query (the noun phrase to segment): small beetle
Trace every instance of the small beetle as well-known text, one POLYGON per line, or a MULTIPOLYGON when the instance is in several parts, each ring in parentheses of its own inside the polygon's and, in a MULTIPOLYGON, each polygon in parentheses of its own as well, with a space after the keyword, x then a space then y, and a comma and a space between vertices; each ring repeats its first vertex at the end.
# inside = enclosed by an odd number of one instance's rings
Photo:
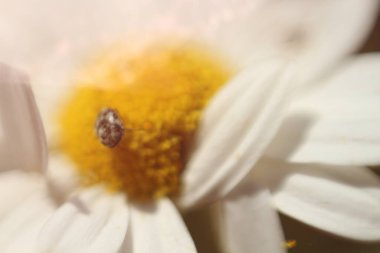
POLYGON ((103 145, 108 146, 106 147, 112 148, 116 146, 121 140, 124 134, 125 129, 122 121, 119 116, 118 112, 114 109, 108 108, 104 108, 99 113, 96 121, 95 128, 97 137, 103 145))

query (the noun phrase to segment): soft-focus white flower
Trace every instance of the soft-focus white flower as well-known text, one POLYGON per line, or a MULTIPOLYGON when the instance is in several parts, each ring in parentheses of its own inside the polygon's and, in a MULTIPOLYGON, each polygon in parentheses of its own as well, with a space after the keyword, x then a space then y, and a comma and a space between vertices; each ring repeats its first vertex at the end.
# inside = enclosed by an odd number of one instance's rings
MULTIPOLYGON (((318 220, 317 204, 307 206, 308 217, 302 210, 309 199, 296 198, 291 194, 314 193, 296 190, 299 177, 286 177, 283 186, 273 183, 267 173, 276 173, 271 169, 259 174, 261 167, 272 165, 272 161, 256 163, 265 152, 268 157, 282 158, 290 156, 276 149, 282 133, 286 136, 286 124, 280 129, 279 136, 272 141, 283 119, 291 84, 286 63, 266 60, 257 61, 272 55, 283 55, 296 61, 302 68, 302 74, 298 75, 297 83, 310 82, 325 73, 358 45, 372 22, 377 1, 335 0, 321 2, 303 1, 210 1, 205 3, 201 1, 153 1, 127 2, 115 1, 27 1, 0 2, 1 18, 0 32, 2 60, 27 70, 31 75, 43 115, 50 113, 57 97, 67 88, 68 78, 81 60, 92 51, 113 41, 132 37, 137 34, 147 38, 171 34, 181 37, 202 40, 224 53, 240 70, 250 64, 219 93, 207 109, 199 131, 198 142, 185 171, 183 182, 185 189, 179 201, 180 206, 188 207, 217 200, 228 195, 223 203, 227 235, 228 249, 248 252, 254 248, 260 252, 281 252, 283 240, 276 215, 270 206, 270 193, 266 190, 259 190, 251 185, 235 186, 254 168, 253 177, 261 185, 271 187, 275 193, 275 203, 280 210, 307 223, 334 233, 358 239, 376 239, 376 228, 370 224, 362 229, 372 228, 367 237, 348 232, 335 224, 318 220), (265 151, 270 141, 275 148, 270 148, 273 152, 265 151), (241 200, 240 193, 247 197, 241 200)), ((48 171, 50 183, 65 197, 66 191, 73 192, 63 205, 59 206, 49 194, 57 195, 43 183, 41 176, 46 167, 46 148, 43 130, 27 82, 18 75, 2 66, 0 93, 1 113, 0 144, 2 201, 0 231, 0 246, 3 251, 18 252, 40 249, 57 252, 130 252, 192 252, 196 250, 173 204, 167 199, 160 200, 156 207, 130 207, 122 196, 105 194, 97 188, 75 192, 75 181, 70 174, 70 166, 58 158, 50 158, 48 171)), ((322 117, 322 124, 317 124, 297 153, 290 157, 296 162, 326 161, 317 157, 321 149, 312 142, 325 131, 329 122, 322 117)), ((370 211, 361 213, 356 209, 349 209, 342 194, 342 202, 329 202, 324 210, 339 219, 350 218, 351 210, 359 225, 375 216, 370 211)), ((351 196, 366 208, 372 205, 374 212, 378 207, 377 202, 354 187, 361 184, 369 188, 369 194, 379 194, 370 186, 376 183, 366 170, 361 169, 368 176, 358 183, 348 179, 355 186, 346 186, 352 191, 351 196)), ((302 95, 292 106, 296 114, 298 100, 302 111, 302 95)), ((312 195, 318 202, 329 194, 312 195)), ((48 139, 55 133, 48 128, 48 139)), ((291 113, 284 123, 290 122, 293 117, 291 113)), ((336 190, 341 194, 345 187, 336 190)))

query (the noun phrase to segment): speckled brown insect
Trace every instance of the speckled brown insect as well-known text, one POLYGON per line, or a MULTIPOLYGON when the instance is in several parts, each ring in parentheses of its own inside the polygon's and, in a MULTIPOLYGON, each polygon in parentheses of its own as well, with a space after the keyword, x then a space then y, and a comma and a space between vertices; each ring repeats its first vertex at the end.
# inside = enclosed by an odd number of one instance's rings
POLYGON ((121 140, 124 134, 125 129, 122 121, 119 116, 118 112, 114 109, 108 108, 103 108, 98 115, 95 126, 96 133, 97 137, 103 145, 108 146, 106 147, 112 148, 116 146, 121 140))

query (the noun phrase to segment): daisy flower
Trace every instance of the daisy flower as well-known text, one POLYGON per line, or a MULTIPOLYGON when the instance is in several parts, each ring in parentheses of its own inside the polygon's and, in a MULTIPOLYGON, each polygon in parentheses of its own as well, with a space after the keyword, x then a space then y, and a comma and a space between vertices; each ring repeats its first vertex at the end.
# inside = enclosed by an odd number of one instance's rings
MULTIPOLYGON (((222 220, 233 225, 234 212, 243 212, 241 221, 249 221, 235 233, 228 226, 227 248, 249 250, 247 237, 235 237, 245 232, 254 233, 260 241, 260 233, 248 217, 250 208, 261 218, 266 237, 262 252, 275 252, 266 247, 282 250, 282 238, 276 217, 268 201, 269 192, 237 186, 261 157, 281 125, 291 87, 295 83, 311 82, 333 66, 360 43, 373 19, 377 1, 328 1, 324 2, 274 1, 235 2, 157 1, 126 2, 114 1, 27 1, 0 2, 2 25, 0 31, 2 60, 26 70, 31 75, 47 131, 50 153, 47 167, 47 147, 41 122, 25 77, 5 66, 1 67, 1 158, 2 216, 0 246, 4 252, 46 251, 55 252, 195 252, 195 247, 169 196, 175 196, 179 205, 185 208, 207 203, 226 197, 223 203, 232 214, 227 214, 222 220), (125 41, 130 50, 116 47, 99 58, 81 78, 72 82, 68 80, 90 54, 116 41, 125 41), (73 93, 58 116, 60 124, 55 129, 47 116, 56 111, 56 99, 66 94, 66 89, 73 93), (287 61, 267 60, 272 55, 282 55, 293 59, 302 66, 302 72, 294 82, 287 61), (255 197, 240 205, 231 205, 229 200, 238 190, 255 197), (224 56, 217 60, 202 48, 194 47, 189 41, 198 41, 224 56), (227 64, 236 74, 208 104, 209 99, 228 78, 230 72, 224 69, 227 64), (203 109, 207 104, 194 143, 190 143, 203 109), (146 45, 164 39, 164 46, 151 47, 146 51, 146 45), (174 80, 183 85, 166 87, 165 80, 174 80), (67 83, 78 83, 90 88, 74 88, 67 83), (111 92, 103 92, 104 85, 111 85, 111 92), (178 40, 185 42, 183 46, 171 45, 178 40), (126 65, 133 73, 122 71, 126 65), (71 160, 64 159, 61 153, 66 153, 71 160), (154 102, 166 100, 163 106, 154 102), (43 179, 44 171, 47 176, 47 185, 43 179), (144 87, 135 89, 136 82, 144 87), (140 42, 134 47, 134 38, 140 42)), ((325 228, 317 222, 311 222, 300 215, 300 219, 314 226, 325 228)))

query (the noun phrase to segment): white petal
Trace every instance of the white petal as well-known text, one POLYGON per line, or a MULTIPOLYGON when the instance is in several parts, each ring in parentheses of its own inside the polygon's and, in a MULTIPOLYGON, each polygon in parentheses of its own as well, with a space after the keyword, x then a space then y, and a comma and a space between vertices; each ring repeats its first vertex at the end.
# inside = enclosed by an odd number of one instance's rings
POLYGON ((15 0, 10 3, 3 0, 0 4, 0 14, 4 25, 0 26, 0 37, 3 42, 1 53, 5 60, 24 65, 34 69, 33 73, 39 76, 54 76, 55 81, 65 78, 62 73, 74 67, 79 57, 100 46, 121 38, 127 38, 136 35, 153 38, 159 34, 175 34, 196 39, 206 39, 219 47, 240 63, 264 54, 284 52, 305 53, 306 61, 320 67, 327 65, 353 49, 365 36, 376 15, 378 0, 350 0, 304 1, 291 0, 275 1, 248 1, 244 0, 234 1, 204 1, 200 0, 186 1, 167 0, 158 2, 153 0, 131 1, 110 0, 106 2, 100 0, 84 1, 33 0, 29 1, 15 0), (28 15, 32 10, 35 15, 28 15), (53 73, 45 72, 52 69, 53 73))
POLYGON ((44 170, 46 166, 47 154, 46 142, 43 128, 34 99, 33 94, 30 88, 27 77, 19 71, 0 63, 0 170, 18 169, 31 170, 44 170))
POLYGON ((286 62, 277 59, 256 64, 243 72, 236 78, 226 85, 222 91, 216 95, 207 108, 203 119, 198 130, 195 149, 190 158, 183 176, 184 190, 179 203, 184 207, 212 201, 225 195, 247 174, 272 138, 280 124, 286 105, 286 99, 291 89, 291 77, 293 77, 291 69, 286 62))
POLYGON ((240 185, 225 199, 221 203, 221 214, 219 218, 221 223, 220 232, 222 236, 221 241, 225 246, 226 252, 231 252, 248 253, 252 252, 269 253, 277 253, 286 252, 284 244, 284 239, 280 222, 278 215, 271 203, 271 196, 269 191, 265 189, 261 189, 251 184, 240 185))
POLYGON ((101 253, 108 252, 117 252, 121 246, 127 231, 128 215, 127 206, 122 196, 108 194, 103 189, 95 188, 81 191, 56 211, 43 228, 39 236, 40 252, 84 252, 88 253, 97 252, 101 253))
POLYGON ((129 43, 132 37, 143 37, 147 39, 154 39, 164 34, 209 42, 213 48, 218 48, 240 65, 244 65, 251 60, 270 54, 284 53, 291 56, 302 56, 301 62, 305 64, 304 79, 309 79, 319 72, 329 68, 341 57, 354 49, 365 36, 376 13, 377 0, 346 0, 312 1, 286 0, 278 1, 252 1, 242 0, 206 1, 202 0, 184 1, 166 0, 162 1, 148 0, 135 1, 109 0, 60 1, 56 0, 16 0, 10 1, 0 0, 0 39, 2 43, 0 54, 3 60, 24 68, 31 74, 34 81, 39 105, 48 131, 54 133, 53 125, 47 120, 62 93, 70 82, 73 73, 78 66, 83 64, 83 60, 94 51, 116 41, 125 40, 129 43))
POLYGON ((28 173, 23 171, 17 170, 12 170, 8 171, 4 171, 0 173, 0 200, 0 218, 20 202, 25 199, 31 194, 33 194, 33 190, 39 189, 39 188, 42 183, 42 179, 40 175, 33 173, 28 173))
POLYGON ((303 68, 301 79, 306 82, 329 70, 346 55, 354 51, 363 41, 370 30, 377 13, 379 1, 375 0, 338 0, 316 1, 288 0, 263 1, 247 1, 229 8, 222 8, 213 15, 214 31, 210 29, 208 33, 224 51, 228 52, 238 63, 246 62, 273 54, 283 54, 298 59, 300 64, 303 68))
POLYGON ((266 153, 270 156, 289 160, 295 162, 318 162, 340 164, 365 165, 375 165, 380 164, 380 66, 380 54, 370 54, 351 59, 344 65, 329 79, 322 85, 316 87, 292 103, 290 112, 276 137, 266 153))
POLYGON ((378 177, 366 168, 328 165, 296 164, 287 164, 265 160, 260 163, 252 175, 255 181, 265 184, 271 187, 274 193, 274 201, 278 209, 282 212, 305 223, 333 234, 351 239, 358 240, 369 241, 380 240, 380 181, 378 177))
POLYGON ((149 253, 153 252, 158 253, 175 253, 179 252, 184 253, 191 253, 196 252, 195 246, 185 225, 173 204, 167 199, 162 199, 155 204, 137 206, 133 206, 130 210, 130 226, 126 240, 124 244, 125 248, 119 253, 149 253))
POLYGON ((74 164, 68 159, 64 155, 54 154, 52 151, 49 157, 49 166, 46 174, 47 182, 50 191, 54 196, 57 200, 64 202, 70 195, 72 193, 80 187, 79 176, 76 169, 74 164))
POLYGON ((18 170, 14 171, 4 172, 0 173, 0 251, 13 253, 16 252, 38 252, 36 242, 37 237, 43 225, 53 212, 55 207, 55 203, 46 190, 42 177, 40 175, 27 173, 18 170))

